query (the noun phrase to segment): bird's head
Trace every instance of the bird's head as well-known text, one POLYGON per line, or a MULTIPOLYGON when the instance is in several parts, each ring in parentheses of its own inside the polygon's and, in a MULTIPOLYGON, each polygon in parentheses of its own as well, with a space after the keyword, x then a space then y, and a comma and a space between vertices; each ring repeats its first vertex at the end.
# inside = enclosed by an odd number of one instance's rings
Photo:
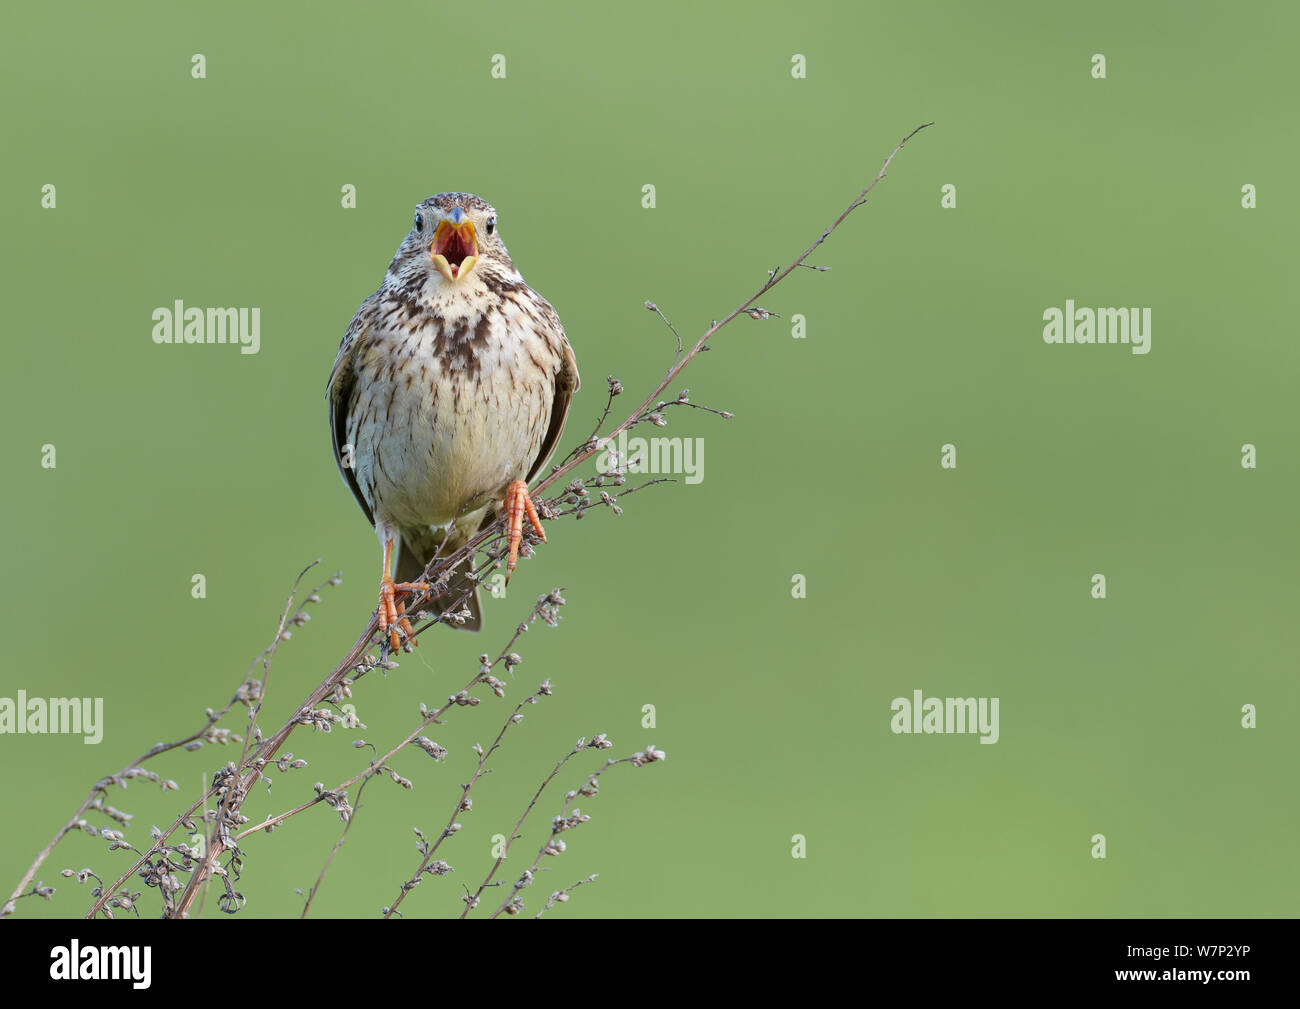
POLYGON ((449 291, 464 287, 477 274, 511 274, 514 270, 497 228, 497 211, 476 195, 460 193, 444 193, 426 199, 415 208, 412 229, 399 249, 390 271, 398 274, 408 283, 419 280, 449 291))

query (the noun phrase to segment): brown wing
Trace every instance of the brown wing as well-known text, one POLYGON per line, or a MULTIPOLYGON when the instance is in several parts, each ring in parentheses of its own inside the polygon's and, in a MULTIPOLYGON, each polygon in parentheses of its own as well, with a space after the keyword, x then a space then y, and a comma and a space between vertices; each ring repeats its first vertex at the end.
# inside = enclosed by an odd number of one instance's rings
POLYGON ((556 450, 565 425, 573 394, 580 388, 580 379, 574 355, 557 314, 547 302, 540 298, 544 320, 550 331, 548 335, 559 344, 560 367, 556 377, 555 391, 549 424, 536 459, 525 478, 529 484, 547 463, 556 450))
POLYGON ((377 292, 364 301, 353 319, 341 343, 327 387, 327 396, 333 453, 340 475, 351 490, 370 523, 374 522, 372 511, 357 482, 354 467, 345 466, 343 455, 346 442, 349 413, 356 403, 356 375, 355 366, 358 354, 364 344, 373 308, 379 298, 377 292))

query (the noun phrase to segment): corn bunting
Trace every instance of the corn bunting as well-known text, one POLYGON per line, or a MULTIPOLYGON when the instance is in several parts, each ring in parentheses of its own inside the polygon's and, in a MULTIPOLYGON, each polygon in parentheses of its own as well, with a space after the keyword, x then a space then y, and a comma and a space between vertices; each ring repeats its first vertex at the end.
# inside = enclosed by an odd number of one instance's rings
MULTIPOLYGON (((339 471, 378 535, 384 556, 377 617, 394 650, 413 637, 402 596, 431 590, 420 577, 434 553, 449 554, 502 514, 507 517, 507 579, 516 566, 525 515, 541 540, 546 538, 527 487, 555 452, 579 378, 574 355, 554 308, 524 282, 501 239, 496 210, 476 195, 445 192, 421 202, 378 291, 363 301, 341 343, 327 389, 333 450, 339 471)), ((446 589, 420 607, 439 614, 465 600, 470 617, 448 625, 478 630, 482 619, 477 590, 469 575, 472 557, 449 575, 446 589)))

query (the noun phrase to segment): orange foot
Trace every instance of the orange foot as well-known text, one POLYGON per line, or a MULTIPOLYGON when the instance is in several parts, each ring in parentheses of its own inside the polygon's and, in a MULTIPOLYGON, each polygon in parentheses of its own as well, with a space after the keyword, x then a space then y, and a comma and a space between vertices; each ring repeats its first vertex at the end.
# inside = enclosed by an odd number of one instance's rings
POLYGON ((407 617, 404 603, 397 602, 397 595, 401 593, 412 593, 426 591, 429 587, 428 583, 416 582, 395 583, 391 576, 385 574, 381 582, 378 612, 380 634, 388 633, 392 651, 399 651, 403 637, 413 645, 418 643, 413 635, 413 629, 407 617))
POLYGON ((504 509, 507 517, 508 557, 506 580, 507 584, 516 565, 519 548, 522 542, 523 520, 526 513, 533 530, 546 543, 546 537, 535 506, 530 496, 526 482, 522 480, 514 480, 507 489, 504 501, 504 509))

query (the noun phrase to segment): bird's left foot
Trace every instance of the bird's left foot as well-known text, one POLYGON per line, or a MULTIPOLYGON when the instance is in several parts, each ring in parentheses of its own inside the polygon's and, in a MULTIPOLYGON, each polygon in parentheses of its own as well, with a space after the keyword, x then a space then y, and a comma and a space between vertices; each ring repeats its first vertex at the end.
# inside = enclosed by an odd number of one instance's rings
POLYGON ((507 520, 508 560, 506 578, 507 584, 516 564, 523 533, 523 519, 526 514, 531 526, 542 541, 546 543, 546 536, 536 508, 529 493, 527 483, 522 480, 514 480, 507 489, 503 505, 507 520))

